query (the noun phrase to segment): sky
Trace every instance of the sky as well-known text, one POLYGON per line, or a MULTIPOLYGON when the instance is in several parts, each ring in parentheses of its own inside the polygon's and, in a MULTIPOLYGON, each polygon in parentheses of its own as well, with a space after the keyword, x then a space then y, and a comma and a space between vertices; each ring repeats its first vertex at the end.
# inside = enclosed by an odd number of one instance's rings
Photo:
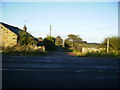
POLYGON ((24 23, 27 27, 27 31, 31 34, 36 37, 40 37, 44 38, 45 37, 49 34, 50 26, 51 24, 52 26, 52 36, 57 37, 57 36, 61 36, 63 39, 67 38, 68 33, 69 34, 72 34, 79 35, 84 41, 91 42, 101 43, 105 37, 114 36, 114 35, 118 35, 118 3, 116 2, 2 2, 2 22, 15 26, 16 26, 22 29, 24 25, 24 23))

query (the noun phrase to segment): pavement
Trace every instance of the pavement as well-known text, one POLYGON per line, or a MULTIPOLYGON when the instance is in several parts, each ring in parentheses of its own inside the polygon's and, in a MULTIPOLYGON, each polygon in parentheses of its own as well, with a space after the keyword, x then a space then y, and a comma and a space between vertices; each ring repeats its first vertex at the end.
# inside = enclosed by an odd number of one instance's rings
POLYGON ((119 58, 115 58, 109 57, 111 58, 99 57, 79 57, 69 56, 63 52, 61 48, 58 48, 56 52, 54 52, 47 56, 3 56, 2 59, 2 87, 5 88, 119 88, 119 82, 120 78, 119 76, 120 71, 119 67, 120 61, 119 63, 119 58))

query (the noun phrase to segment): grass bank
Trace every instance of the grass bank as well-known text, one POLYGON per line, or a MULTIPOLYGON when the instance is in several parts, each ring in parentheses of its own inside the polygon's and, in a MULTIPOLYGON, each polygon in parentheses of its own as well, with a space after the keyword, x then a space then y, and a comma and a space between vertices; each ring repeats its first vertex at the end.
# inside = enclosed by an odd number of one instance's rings
POLYGON ((32 55, 36 56, 34 55, 43 56, 48 55, 48 52, 44 50, 40 47, 33 46, 25 45, 17 45, 13 47, 6 47, 8 48, 3 47, 2 50, 2 55, 21 55, 21 56, 23 55, 27 55, 34 56, 32 55))
POLYGON ((79 51, 70 49, 63 49, 63 50, 67 55, 81 57, 120 57, 120 55, 119 55, 116 53, 106 53, 100 52, 102 53, 97 52, 93 52, 83 53, 79 51))
POLYGON ((41 51, 37 52, 39 51, 30 52, 26 52, 24 51, 20 52, 16 51, 11 51, 13 52, 2 52, 2 55, 18 55, 25 56, 23 55, 36 56, 45 56, 49 54, 46 52, 39 52, 41 51))

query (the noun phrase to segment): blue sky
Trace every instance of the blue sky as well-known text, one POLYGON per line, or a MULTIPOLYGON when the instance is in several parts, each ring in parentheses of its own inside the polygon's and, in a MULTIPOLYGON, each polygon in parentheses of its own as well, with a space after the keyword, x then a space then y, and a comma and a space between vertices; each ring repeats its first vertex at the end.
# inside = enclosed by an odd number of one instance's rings
POLYGON ((52 36, 56 37, 56 36, 60 35, 63 39, 67 38, 68 33, 69 34, 75 34, 79 35, 82 39, 88 42, 96 42, 101 43, 104 38, 109 36, 118 35, 118 3, 116 2, 3 2, 2 5, 2 21, 8 24, 16 26, 20 28, 22 28, 24 24, 26 24, 28 29, 26 30, 34 36, 37 37, 46 37, 49 33, 49 28, 51 24, 52 26, 52 36))

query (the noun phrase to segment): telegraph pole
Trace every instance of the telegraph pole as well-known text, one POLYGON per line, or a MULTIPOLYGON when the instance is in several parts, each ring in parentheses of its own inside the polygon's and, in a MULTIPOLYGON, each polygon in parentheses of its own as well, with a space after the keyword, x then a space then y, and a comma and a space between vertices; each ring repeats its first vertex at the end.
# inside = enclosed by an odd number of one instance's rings
POLYGON ((107 53, 109 53, 109 37, 107 40, 107 53))
POLYGON ((50 37, 51 35, 51 24, 50 26, 50 37))

